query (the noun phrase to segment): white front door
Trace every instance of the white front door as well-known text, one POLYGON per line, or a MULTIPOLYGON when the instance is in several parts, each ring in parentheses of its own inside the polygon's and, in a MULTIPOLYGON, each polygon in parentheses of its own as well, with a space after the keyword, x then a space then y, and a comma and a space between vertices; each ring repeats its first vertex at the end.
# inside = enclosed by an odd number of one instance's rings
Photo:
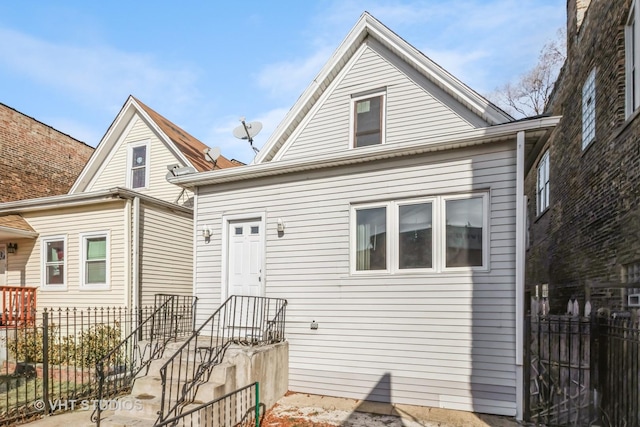
POLYGON ((230 221, 227 229, 228 243, 228 296, 234 295, 251 296, 264 296, 263 260, 264 237, 263 222, 259 219, 254 220, 230 221))
POLYGON ((2 286, 6 286, 7 284, 6 276, 7 262, 7 258, 6 245, 4 244, 0 244, 0 287, 2 286))

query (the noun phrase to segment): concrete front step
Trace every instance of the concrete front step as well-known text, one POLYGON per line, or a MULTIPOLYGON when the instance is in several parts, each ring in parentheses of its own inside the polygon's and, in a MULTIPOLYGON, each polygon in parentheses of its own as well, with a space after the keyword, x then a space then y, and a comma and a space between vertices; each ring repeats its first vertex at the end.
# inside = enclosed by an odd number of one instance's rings
POLYGON ((131 416, 125 415, 112 415, 105 418, 100 421, 100 426, 113 427, 153 427, 156 420, 137 418, 131 416))

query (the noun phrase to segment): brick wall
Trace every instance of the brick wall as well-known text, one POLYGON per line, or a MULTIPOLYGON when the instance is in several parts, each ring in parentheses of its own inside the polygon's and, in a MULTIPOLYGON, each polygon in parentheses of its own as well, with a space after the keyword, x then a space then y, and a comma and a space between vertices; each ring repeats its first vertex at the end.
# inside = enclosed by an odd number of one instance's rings
POLYGON ((0 202, 63 194, 67 193, 91 155, 94 149, 87 145, 7 106, 0 104, 0 202))
POLYGON ((550 114, 564 116, 546 144, 550 154, 550 209, 536 218, 536 161, 525 181, 526 192, 529 196, 530 236, 531 245, 527 253, 527 285, 531 287, 543 283, 549 283, 549 294, 552 312, 564 312, 571 293, 578 295, 581 308, 589 295, 595 309, 604 305, 617 310, 624 308, 625 294, 621 273, 624 265, 640 259, 640 118, 625 119, 625 26, 631 1, 591 0, 579 30, 576 17, 579 12, 575 0, 568 0, 567 59, 553 96, 550 114), (594 66, 596 70, 596 138, 586 150, 582 151, 582 85, 594 66))

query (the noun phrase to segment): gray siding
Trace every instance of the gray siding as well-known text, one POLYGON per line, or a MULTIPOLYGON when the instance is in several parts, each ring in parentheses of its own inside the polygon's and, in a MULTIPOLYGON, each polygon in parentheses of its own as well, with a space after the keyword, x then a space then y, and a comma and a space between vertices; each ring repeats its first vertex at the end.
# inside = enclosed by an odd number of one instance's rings
POLYGON ((142 294, 141 305, 152 305, 156 293, 187 295, 193 295, 193 242, 192 237, 193 231, 191 214, 177 214, 161 208, 142 205, 140 219, 141 225, 140 230, 140 283, 142 294))
POLYGON ((394 402, 513 415, 516 409, 515 328, 515 141, 477 148, 434 153, 408 158, 255 181, 199 188, 197 227, 208 224, 214 231, 209 244, 196 235, 196 282, 200 313, 210 313, 221 303, 222 215, 266 212, 266 296, 288 298, 287 338, 290 342, 290 390, 363 399, 384 400, 391 394, 394 402), (352 204, 475 191, 490 190, 489 209, 490 270, 486 271, 351 275, 349 262, 350 208, 352 204), (279 237, 275 227, 278 217, 287 223, 284 235, 279 237), (313 332, 308 325, 315 319, 320 328, 313 332))
POLYGON ((439 90, 423 76, 412 69, 407 69, 406 64, 379 44, 371 42, 362 47, 361 55, 356 55, 329 88, 307 117, 308 123, 303 122, 299 130, 292 135, 286 145, 281 158, 285 160, 348 150, 350 146, 349 132, 351 124, 351 95, 386 87, 386 144, 394 144, 414 141, 417 134, 422 138, 445 133, 452 133, 474 129, 477 125, 486 125, 452 98, 439 90))

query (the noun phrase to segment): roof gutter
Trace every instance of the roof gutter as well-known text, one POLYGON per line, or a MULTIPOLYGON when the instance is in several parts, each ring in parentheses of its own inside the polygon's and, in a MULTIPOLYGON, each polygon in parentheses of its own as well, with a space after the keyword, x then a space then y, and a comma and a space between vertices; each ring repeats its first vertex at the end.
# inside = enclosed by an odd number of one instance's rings
POLYGON ((121 200, 133 199, 137 196, 143 201, 173 210, 178 212, 193 213, 192 209, 161 200, 153 197, 144 195, 135 191, 123 188, 117 187, 111 189, 85 193, 68 194, 9 202, 0 204, 0 214, 9 214, 14 213, 27 212, 92 205, 111 202, 121 200))
POLYGON ((541 134, 556 126, 561 116, 553 116, 513 122, 505 124, 419 140, 415 140, 393 144, 371 147, 365 152, 361 150, 351 150, 347 153, 334 153, 317 156, 311 159, 299 159, 255 164, 222 170, 204 172, 169 178, 169 182, 187 188, 191 188, 199 186, 224 183, 319 169, 363 163, 374 161, 444 150, 478 145, 490 142, 512 138, 515 140, 518 132, 525 131, 529 134, 541 134))

